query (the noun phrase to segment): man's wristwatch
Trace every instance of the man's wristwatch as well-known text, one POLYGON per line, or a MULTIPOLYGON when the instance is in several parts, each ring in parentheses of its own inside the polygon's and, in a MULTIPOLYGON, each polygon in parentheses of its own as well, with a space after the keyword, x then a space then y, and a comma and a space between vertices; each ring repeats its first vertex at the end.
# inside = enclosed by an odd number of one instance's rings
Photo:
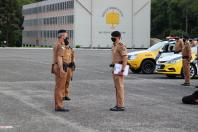
POLYGON ((124 72, 124 70, 121 70, 121 72, 124 72))

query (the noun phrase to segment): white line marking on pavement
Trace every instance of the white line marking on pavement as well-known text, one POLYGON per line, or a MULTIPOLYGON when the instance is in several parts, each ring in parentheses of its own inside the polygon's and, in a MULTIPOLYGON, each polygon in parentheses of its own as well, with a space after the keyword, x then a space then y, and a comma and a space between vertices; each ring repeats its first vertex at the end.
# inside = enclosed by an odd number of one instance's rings
POLYGON ((67 125, 76 131, 83 132, 98 132, 100 131, 91 128, 87 128, 78 124, 78 123, 71 122, 65 119, 55 115, 51 113, 50 112, 40 108, 35 105, 30 103, 26 101, 27 100, 22 97, 24 96, 18 95, 16 94, 18 93, 14 93, 11 91, 0 91, 0 93, 1 93, 7 96, 10 96, 20 101, 30 107, 41 113, 42 113, 48 117, 53 119, 64 125, 67 125))
POLYGON ((11 129, 15 127, 12 126, 0 126, 0 129, 11 129))

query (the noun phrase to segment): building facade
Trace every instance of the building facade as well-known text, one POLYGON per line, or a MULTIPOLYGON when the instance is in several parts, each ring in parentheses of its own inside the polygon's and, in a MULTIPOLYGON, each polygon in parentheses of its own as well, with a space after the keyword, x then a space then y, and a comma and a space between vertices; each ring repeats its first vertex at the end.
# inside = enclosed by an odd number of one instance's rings
POLYGON ((23 28, 24 26, 23 35, 23 45, 46 46, 52 46, 56 42, 57 38, 57 33, 59 29, 66 29, 69 35, 71 45, 75 47, 77 45, 82 47, 99 48, 110 48, 112 44, 110 37, 111 32, 115 30, 119 30, 122 34, 122 40, 128 48, 146 48, 150 46, 150 8, 151 0, 47 0, 40 2, 31 4, 23 6, 23 13, 24 19, 23 28))

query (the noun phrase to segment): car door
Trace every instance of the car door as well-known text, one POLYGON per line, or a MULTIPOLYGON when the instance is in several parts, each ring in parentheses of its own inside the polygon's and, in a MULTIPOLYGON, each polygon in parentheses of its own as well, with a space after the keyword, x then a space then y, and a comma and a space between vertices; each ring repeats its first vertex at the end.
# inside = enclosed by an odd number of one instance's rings
POLYGON ((157 61, 158 59, 165 56, 169 56, 175 54, 175 47, 176 43, 174 42, 168 42, 168 43, 164 45, 164 46, 160 51, 158 55, 155 60, 157 61))

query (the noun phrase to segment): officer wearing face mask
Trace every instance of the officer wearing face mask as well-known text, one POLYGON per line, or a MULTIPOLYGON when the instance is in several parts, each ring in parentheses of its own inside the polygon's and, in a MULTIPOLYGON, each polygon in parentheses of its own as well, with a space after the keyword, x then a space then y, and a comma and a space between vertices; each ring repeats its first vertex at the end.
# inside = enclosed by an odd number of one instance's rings
POLYGON ((120 64, 122 65, 122 69, 120 73, 116 74, 112 73, 115 88, 116 96, 116 106, 110 109, 110 111, 123 111, 125 110, 124 103, 124 74, 123 76, 124 70, 127 64, 128 54, 126 46, 120 42, 121 38, 121 33, 119 31, 115 31, 110 35, 112 36, 111 40, 113 41, 112 52, 112 65, 111 63, 110 67, 114 67, 115 64, 120 64))
POLYGON ((69 110, 64 108, 63 100, 65 88, 67 76, 67 69, 66 71, 64 65, 65 61, 64 58, 67 45, 66 47, 65 44, 65 39, 67 36, 66 30, 59 30, 58 33, 58 39, 55 45, 54 44, 53 53, 53 61, 51 73, 55 75, 55 83, 56 81, 55 87, 55 91, 54 95, 55 101, 55 111, 58 112, 68 112, 69 110))
POLYGON ((75 56, 74 51, 69 45, 69 39, 67 36, 64 41, 65 45, 65 49, 63 59, 63 67, 66 73, 65 90, 64 88, 63 95, 63 100, 67 100, 67 101, 71 100, 69 96, 70 92, 70 81, 72 80, 73 74, 75 70, 76 66, 75 65, 75 56))

